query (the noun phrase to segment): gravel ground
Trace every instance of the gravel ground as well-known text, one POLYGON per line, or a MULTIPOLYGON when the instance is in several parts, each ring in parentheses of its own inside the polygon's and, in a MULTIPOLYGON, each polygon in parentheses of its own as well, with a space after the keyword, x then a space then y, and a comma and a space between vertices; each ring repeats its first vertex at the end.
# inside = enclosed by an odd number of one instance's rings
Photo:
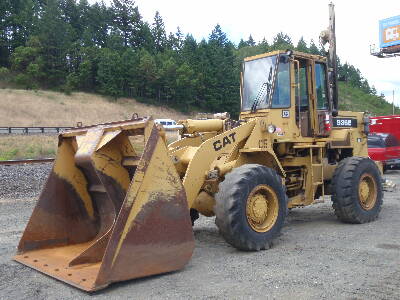
MULTIPOLYGON (((114 284, 105 290, 90 295, 53 279, 11 260, 16 246, 33 208, 37 197, 50 169, 50 164, 0 167, 0 299, 145 299, 184 299, 188 298, 203 299, 252 299, 400 299, 400 201, 398 192, 386 192, 382 211, 379 219, 371 223, 360 225, 343 224, 336 220, 332 210, 330 201, 301 209, 295 209, 291 211, 281 235, 270 250, 258 252, 240 252, 226 244, 219 235, 213 218, 200 218, 196 223, 194 229, 196 248, 192 259, 183 270, 168 274, 114 284)), ((400 185, 400 171, 389 171, 386 177, 400 185)))
POLYGON ((6 166, 8 165, 0 165, 0 199, 16 199, 37 197, 51 169, 52 165, 51 163, 47 163, 43 164, 36 164, 14 165, 6 166))

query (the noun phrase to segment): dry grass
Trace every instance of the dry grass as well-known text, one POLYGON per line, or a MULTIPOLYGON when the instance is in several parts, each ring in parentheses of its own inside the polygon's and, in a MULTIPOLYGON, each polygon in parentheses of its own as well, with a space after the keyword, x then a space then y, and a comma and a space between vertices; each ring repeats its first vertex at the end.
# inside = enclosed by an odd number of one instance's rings
MULTIPOLYGON (((4 160, 36 158, 42 158, 55 157, 57 150, 58 135, 0 135, 0 161, 4 160)), ((129 139, 138 155, 142 155, 144 148, 144 140, 143 136, 133 136, 129 139)), ((175 141, 178 137, 177 131, 167 131, 166 135, 168 143, 175 141)))
MULTIPOLYGON (((156 118, 171 118, 176 120, 188 118, 187 116, 171 109, 143 104, 131 99, 119 99, 113 102, 109 101, 104 97, 98 95, 83 93, 74 93, 69 96, 61 93, 46 91, 32 91, 9 89, 0 89, 0 126, 74 126, 77 122, 81 122, 85 125, 128 119, 136 112, 141 116, 152 116, 156 118)), ((46 157, 53 157, 56 152, 57 136, 31 135, 0 136, 0 160, 46 157)), ((142 152, 143 144, 134 142, 133 145, 137 151, 142 152)), ((176 140, 176 132, 167 134, 168 141, 176 140)))
POLYGON ((115 101, 110 101, 106 98, 98 95, 85 93, 74 93, 70 96, 61 93, 46 91, 32 91, 9 89, 0 89, 0 126, 74 126, 77 122, 81 122, 85 125, 89 125, 98 123, 128 119, 136 112, 141 116, 148 116, 152 115, 155 118, 171 118, 176 120, 188 118, 187 116, 181 113, 171 109, 159 106, 147 105, 140 103, 132 99, 122 98, 115 101))
POLYGON ((0 138, 0 160, 20 159, 29 158, 37 158, 54 157, 56 152, 57 146, 57 135, 50 135, 52 136, 44 135, 2 135, 0 138))

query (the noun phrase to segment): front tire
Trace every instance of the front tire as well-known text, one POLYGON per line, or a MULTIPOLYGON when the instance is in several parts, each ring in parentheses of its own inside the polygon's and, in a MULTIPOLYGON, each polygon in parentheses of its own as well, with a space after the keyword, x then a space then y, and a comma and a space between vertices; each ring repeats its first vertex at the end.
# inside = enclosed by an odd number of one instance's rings
POLYGON ((335 171, 332 180, 332 200, 335 213, 339 220, 346 223, 357 223, 359 224, 374 221, 378 216, 383 202, 382 181, 379 169, 371 159, 364 157, 348 157, 341 161, 335 171))
POLYGON ((225 176, 225 180, 219 185, 219 192, 215 195, 216 201, 215 211, 216 217, 216 224, 221 234, 228 243, 240 250, 255 251, 271 248, 273 239, 281 232, 287 212, 287 197, 281 179, 275 170, 258 164, 247 164, 234 169, 225 176))

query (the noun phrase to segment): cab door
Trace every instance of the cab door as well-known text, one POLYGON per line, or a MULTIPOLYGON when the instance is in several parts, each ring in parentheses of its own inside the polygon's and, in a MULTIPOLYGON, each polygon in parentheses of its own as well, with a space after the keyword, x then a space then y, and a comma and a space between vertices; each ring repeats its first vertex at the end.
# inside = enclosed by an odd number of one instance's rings
POLYGON ((326 63, 317 61, 313 62, 313 104, 315 111, 314 126, 314 135, 321 137, 326 137, 330 134, 332 126, 332 117, 329 102, 328 90, 327 69, 326 63))
POLYGON ((310 59, 296 58, 297 65, 295 69, 295 75, 297 86, 295 95, 296 109, 296 122, 299 129, 302 137, 312 137, 314 132, 314 122, 312 122, 314 111, 313 99, 314 89, 312 84, 313 72, 312 63, 310 59))

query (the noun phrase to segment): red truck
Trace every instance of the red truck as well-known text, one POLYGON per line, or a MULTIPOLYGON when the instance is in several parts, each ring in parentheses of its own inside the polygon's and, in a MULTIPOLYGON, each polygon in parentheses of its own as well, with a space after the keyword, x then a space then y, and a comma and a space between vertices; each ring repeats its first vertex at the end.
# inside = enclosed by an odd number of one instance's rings
POLYGON ((370 128, 370 134, 368 138, 368 151, 371 159, 382 162, 384 171, 388 169, 400 169, 400 115, 391 115, 389 116, 385 116, 371 117, 370 128))

